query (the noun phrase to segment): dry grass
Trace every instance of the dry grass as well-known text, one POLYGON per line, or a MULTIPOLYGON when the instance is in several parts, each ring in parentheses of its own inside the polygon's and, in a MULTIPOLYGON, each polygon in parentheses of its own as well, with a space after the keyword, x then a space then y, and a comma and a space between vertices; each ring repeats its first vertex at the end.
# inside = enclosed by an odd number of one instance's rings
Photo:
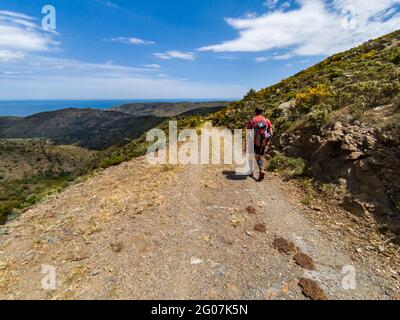
POLYGON ((14 285, 18 280, 15 269, 15 261, 13 260, 7 260, 5 261, 0 261, 0 294, 2 297, 6 293, 10 291, 14 285))
POLYGON ((89 272, 89 268, 85 266, 81 265, 80 265, 72 268, 70 272, 66 277, 63 282, 67 285, 72 285, 72 284, 81 282, 83 279, 87 277, 89 272))

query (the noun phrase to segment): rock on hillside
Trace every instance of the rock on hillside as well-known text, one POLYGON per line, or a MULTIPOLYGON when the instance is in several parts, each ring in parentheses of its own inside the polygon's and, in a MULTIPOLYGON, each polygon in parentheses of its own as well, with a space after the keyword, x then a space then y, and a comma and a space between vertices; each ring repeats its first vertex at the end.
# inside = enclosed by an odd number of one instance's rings
MULTIPOLYGON (((398 172, 393 168, 400 168, 400 151, 381 131, 359 123, 353 124, 337 122, 323 128, 320 135, 305 132, 289 133, 282 134, 277 144, 285 154, 291 157, 301 157, 311 163, 314 179, 326 183, 339 183, 346 186, 353 198, 352 203, 358 200, 362 202, 365 213, 369 210, 380 216, 395 214, 391 208, 391 202, 400 203, 400 181, 398 177, 398 172)), ((349 210, 361 214, 363 210, 349 210)), ((353 208, 352 204, 347 207, 353 208)))

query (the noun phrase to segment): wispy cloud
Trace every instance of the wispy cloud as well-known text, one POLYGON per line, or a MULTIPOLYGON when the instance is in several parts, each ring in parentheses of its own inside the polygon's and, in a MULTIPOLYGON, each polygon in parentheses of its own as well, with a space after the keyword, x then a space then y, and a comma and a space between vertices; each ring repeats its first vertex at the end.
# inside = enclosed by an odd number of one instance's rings
POLYGON ((92 63, 69 59, 51 58, 33 54, 29 58, 0 65, 0 99, 63 99, 67 98, 82 99, 174 99, 178 98, 187 99, 195 97, 202 98, 238 97, 245 93, 247 88, 234 85, 224 85, 212 83, 200 83, 181 78, 174 78, 161 72, 157 65, 145 65, 141 67, 132 67, 115 64, 111 62, 105 63, 92 63))
MULTIPOLYGON (((368 40, 398 29, 400 24, 399 4, 400 0, 337 0, 333 1, 323 0, 297 0, 297 7, 290 10, 283 10, 277 1, 266 1, 269 11, 261 16, 240 18, 227 18, 226 22, 239 32, 238 38, 214 45, 204 46, 198 50, 203 51, 228 52, 260 52, 278 48, 287 50, 291 56, 328 55, 350 48, 368 40)), ((284 2, 284 9, 288 8, 287 2, 284 2)))
POLYGON ((0 15, 4 16, 1 18, 3 19, 8 16, 8 17, 19 18, 25 20, 34 20, 34 18, 24 14, 16 12, 4 10, 0 10, 0 15))
POLYGON ((289 1, 285 1, 283 2, 279 0, 266 0, 263 4, 267 9, 272 10, 279 8, 282 10, 289 8, 291 6, 291 2, 289 1))
POLYGON ((237 56, 231 55, 221 55, 216 57, 219 59, 226 60, 237 60, 238 58, 237 56))
POLYGON ((67 98, 84 99, 167 99, 179 98, 186 99, 196 97, 201 98, 238 97, 246 92, 246 88, 233 85, 225 85, 210 83, 201 83, 193 82, 187 79, 175 78, 163 73, 159 69, 146 67, 138 68, 106 63, 102 64, 94 63, 88 63, 76 60, 52 58, 47 58, 40 56, 31 55, 29 60, 27 59, 17 62, 0 65, 0 99, 63 99, 67 98))
POLYGON ((33 52, 48 51, 52 48, 56 47, 59 43, 53 38, 53 35, 40 29, 34 18, 17 12, 7 11, 0 11, 0 62, 8 62, 14 60, 21 60, 28 54, 33 52))
POLYGON ((271 9, 275 9, 279 2, 279 0, 268 0, 264 2, 263 5, 268 8, 271 9))
POLYGON ((167 60, 174 59, 191 60, 191 61, 195 60, 195 57, 193 53, 191 52, 184 52, 173 50, 172 51, 168 51, 163 53, 154 53, 153 55, 158 58, 160 59, 167 60))
POLYGON ((135 37, 115 37, 117 38, 113 38, 109 39, 109 41, 123 43, 123 44, 134 45, 148 45, 155 44, 155 42, 153 41, 145 40, 135 37))
POLYGON ((294 57, 294 55, 290 53, 284 54, 273 53, 273 54, 269 56, 263 56, 254 58, 255 62, 259 63, 273 60, 277 61, 284 60, 288 60, 294 57))
POLYGON ((3 62, 7 62, 15 60, 20 60, 24 58, 25 56, 23 52, 18 52, 6 50, 0 50, 0 63, 3 62))
POLYGON ((161 68, 162 67, 158 64, 147 64, 142 66, 146 67, 144 68, 157 69, 161 68))
POLYGON ((113 2, 106 0, 96 0, 96 1, 109 8, 113 8, 114 9, 119 7, 118 5, 113 2))
POLYGON ((268 61, 270 60, 269 57, 257 57, 253 60, 255 60, 255 62, 259 63, 268 61))

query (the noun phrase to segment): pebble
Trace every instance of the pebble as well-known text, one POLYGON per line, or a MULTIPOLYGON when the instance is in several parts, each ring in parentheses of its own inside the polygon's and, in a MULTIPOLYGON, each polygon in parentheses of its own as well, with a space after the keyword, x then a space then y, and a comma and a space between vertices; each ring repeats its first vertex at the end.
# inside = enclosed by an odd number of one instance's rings
POLYGON ((204 261, 202 259, 196 258, 191 258, 191 265, 198 265, 203 263, 204 261))

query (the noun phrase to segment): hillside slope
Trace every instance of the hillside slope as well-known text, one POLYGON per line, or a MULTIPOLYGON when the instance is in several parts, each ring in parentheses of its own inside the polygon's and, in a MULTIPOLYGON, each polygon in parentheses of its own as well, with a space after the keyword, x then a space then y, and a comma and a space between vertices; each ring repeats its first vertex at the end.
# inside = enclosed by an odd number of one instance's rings
POLYGON ((227 106, 230 102, 218 101, 213 102, 175 102, 177 103, 169 102, 141 103, 137 103, 127 104, 117 107, 112 108, 112 110, 131 114, 135 116, 146 116, 169 117, 174 117, 190 111, 192 111, 192 114, 199 114, 195 111, 201 108, 201 114, 211 113, 217 111, 222 108, 227 106))
MULTIPOLYGON (((369 240, 353 238, 360 226, 341 211, 337 224, 326 223, 325 214, 334 215, 330 207, 322 214, 316 211, 311 216, 308 208, 301 204, 299 191, 274 175, 267 176, 269 183, 260 184, 250 178, 238 178, 233 175, 231 166, 186 166, 182 167, 154 166, 139 158, 96 174, 93 178, 73 185, 63 192, 32 208, 18 219, 0 227, 0 299, 306 299, 299 284, 300 278, 314 279, 315 283, 329 299, 377 299, 398 298, 400 293, 398 256, 392 255, 390 259, 372 247, 369 240), (295 253, 280 253, 272 243, 280 237, 293 241, 300 252, 309 256, 316 266, 314 271, 307 270, 300 260, 294 260, 295 253), (349 265, 356 267, 357 287, 351 291, 342 286, 342 268, 349 265), (41 272, 44 265, 56 268, 56 289, 44 290, 41 285, 44 276, 41 272)), ((387 242, 378 235, 371 235, 377 246, 387 242)))
POLYGON ((20 139, 43 138, 54 140, 58 144, 74 144, 91 149, 105 149, 111 146, 126 144, 127 139, 133 139, 137 138, 142 134, 161 123, 165 119, 151 116, 137 117, 121 112, 113 111, 104 111, 92 109, 65 109, 55 111, 36 114, 19 120, 0 131, 0 138, 12 139, 20 139))
POLYGON ((20 117, 0 117, 0 132, 3 129, 7 128, 13 125, 23 119, 20 117))
POLYGON ((276 127, 273 145, 271 169, 282 168, 287 171, 289 176, 295 176, 305 179, 310 176, 318 189, 332 189, 334 197, 353 213, 362 217, 379 221, 385 230, 400 235, 400 47, 400 30, 378 39, 370 41, 354 49, 333 56, 312 67, 274 85, 256 92, 251 90, 244 99, 231 105, 213 117, 215 124, 236 128, 241 128, 252 115, 255 107, 264 108, 276 127))

